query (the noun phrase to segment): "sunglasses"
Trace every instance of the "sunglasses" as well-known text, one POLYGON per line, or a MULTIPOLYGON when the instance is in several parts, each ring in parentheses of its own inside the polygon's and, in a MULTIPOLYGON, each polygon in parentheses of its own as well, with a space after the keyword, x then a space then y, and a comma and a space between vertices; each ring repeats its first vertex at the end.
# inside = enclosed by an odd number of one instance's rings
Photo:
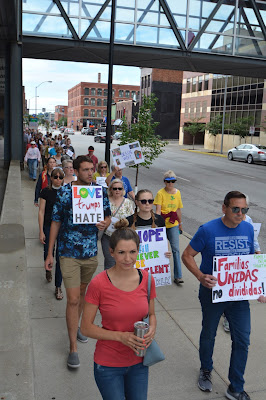
POLYGON ((62 180, 65 178, 58 175, 55 176, 52 176, 53 179, 58 179, 62 180))
POLYGON ((99 168, 104 169, 102 168, 107 168, 107 166, 102 166, 99 168))
POLYGON ((117 190, 121 191, 124 189, 120 187, 113 187, 112 190, 117 190))
POLYGON ((143 203, 143 205, 148 203, 149 204, 153 204, 154 200, 155 199, 141 199, 143 200, 138 200, 142 205, 143 203))
POLYGON ((241 209, 241 213, 243 214, 247 214, 249 209, 248 207, 246 208, 235 207, 231 207, 229 206, 231 209, 233 214, 234 212, 235 214, 239 213, 241 209))
POLYGON ((177 181, 175 180, 166 180, 163 182, 168 183, 174 183, 177 181))

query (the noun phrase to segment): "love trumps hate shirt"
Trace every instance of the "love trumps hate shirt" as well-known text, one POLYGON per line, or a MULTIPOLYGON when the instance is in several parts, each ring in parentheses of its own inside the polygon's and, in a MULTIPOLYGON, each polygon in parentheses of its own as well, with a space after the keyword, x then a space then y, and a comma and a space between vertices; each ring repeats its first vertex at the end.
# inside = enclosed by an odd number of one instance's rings
MULTIPOLYGON (((93 257, 97 255, 97 249, 98 229, 95 224, 73 224, 72 195, 72 187, 69 183, 58 190, 57 196, 52 215, 52 221, 61 222, 61 225, 58 236, 58 246, 59 256, 80 259, 85 259, 93 257)), ((110 216, 111 213, 110 208, 110 204, 108 198, 106 189, 103 187, 103 202, 104 216, 110 216)), ((93 184, 91 185, 95 186, 97 185, 93 184)))
POLYGON ((254 254, 254 231, 252 225, 244 221, 243 221, 235 228, 229 228, 223 223, 221 218, 219 218, 208 222, 200 227, 190 242, 191 247, 196 251, 201 253, 202 259, 200 269, 204 274, 212 274, 213 266, 213 256, 232 256, 254 254))

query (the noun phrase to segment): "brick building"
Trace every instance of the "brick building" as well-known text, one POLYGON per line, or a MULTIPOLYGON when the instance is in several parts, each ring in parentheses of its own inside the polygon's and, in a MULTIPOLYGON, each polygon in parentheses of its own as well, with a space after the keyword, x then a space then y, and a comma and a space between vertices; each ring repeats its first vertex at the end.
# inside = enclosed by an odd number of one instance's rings
POLYGON ((156 106, 156 111, 154 114, 154 120, 160 123, 155 133, 158 134, 164 139, 178 139, 180 123, 180 114, 181 104, 182 86, 183 72, 181 71, 149 68, 141 68, 141 98, 145 95, 150 96, 153 92, 158 99, 156 106))
POLYGON ((130 100, 124 100, 117 103, 116 104, 116 119, 122 119, 124 116, 129 126, 130 125, 135 122, 136 122, 139 109, 139 102, 136 101, 132 99, 130 100))
MULTIPOLYGON (((246 77, 230 76, 226 77, 222 75, 191 72, 184 72, 182 95, 181 117, 179 141, 180 144, 192 144, 191 134, 183 132, 183 127, 193 121, 199 119, 199 123, 207 123, 217 115, 222 115, 223 111, 225 90, 225 82, 227 78, 225 118, 225 125, 229 126, 242 118, 251 116, 254 120, 255 132, 252 141, 255 144, 266 144, 266 134, 262 127, 265 123, 266 113, 266 83, 263 79, 246 77)), ((223 142, 225 151, 234 146, 239 145, 240 141, 240 136, 230 134, 226 129, 223 142)), ((206 133, 197 135, 195 143, 202 143, 206 149, 212 149, 213 143, 213 138, 206 133)), ((219 134, 216 143, 216 150, 220 149, 221 138, 219 134)), ((251 138, 246 140, 250 142, 251 138)))
POLYGON ((57 122, 63 117, 67 118, 68 116, 68 106, 64 105, 59 105, 55 106, 55 109, 54 120, 57 122))
MULTIPOLYGON (((99 72, 98 77, 98 82, 81 82, 72 88, 68 90, 68 127, 74 126, 72 127, 75 129, 81 130, 81 128, 90 124, 94 125, 96 127, 102 123, 107 115, 107 103, 108 87, 107 83, 101 83, 101 75, 99 72)), ((113 89, 112 98, 113 102, 117 103, 122 100, 132 99, 137 95, 139 95, 140 86, 113 84, 112 91, 113 89)))

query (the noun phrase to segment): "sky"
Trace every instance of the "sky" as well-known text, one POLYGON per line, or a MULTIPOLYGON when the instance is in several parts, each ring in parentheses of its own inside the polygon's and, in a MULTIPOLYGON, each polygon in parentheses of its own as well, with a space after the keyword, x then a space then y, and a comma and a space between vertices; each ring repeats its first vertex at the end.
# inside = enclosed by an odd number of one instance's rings
MULTIPOLYGON (((46 112, 54 112, 56 105, 68 105, 68 90, 80 82, 98 82, 98 72, 101 72, 101 83, 108 83, 108 65, 73 62, 56 61, 32 59, 23 59, 23 84, 25 87, 25 95, 28 102, 28 107, 31 113, 35 113, 35 87, 41 83, 47 81, 52 81, 52 83, 47 82, 40 85, 37 89, 37 106, 38 112, 42 112, 42 108, 46 108, 46 112)), ((119 84, 140 85, 140 69, 136 67, 114 66, 113 73, 113 84, 119 84)))

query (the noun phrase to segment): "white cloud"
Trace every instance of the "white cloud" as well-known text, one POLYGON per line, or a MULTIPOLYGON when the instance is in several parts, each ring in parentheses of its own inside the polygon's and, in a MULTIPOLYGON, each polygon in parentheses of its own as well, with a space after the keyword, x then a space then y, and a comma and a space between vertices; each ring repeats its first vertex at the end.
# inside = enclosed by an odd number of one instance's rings
MULTIPOLYGON (((23 84, 25 87, 26 99, 32 98, 30 102, 31 109, 35 108, 35 94, 35 86, 41 85, 37 88, 38 102, 38 110, 45 108, 49 111, 54 111, 54 107, 59 104, 68 105, 68 90, 80 82, 98 82, 98 72, 101 72, 101 82, 108 83, 108 65, 58 61, 31 59, 23 59, 23 84), (53 83, 44 83, 40 85, 42 82, 51 80, 53 83)), ((136 67, 132 67, 114 66, 113 75, 113 83, 118 84, 140 85, 140 69, 136 67)))

